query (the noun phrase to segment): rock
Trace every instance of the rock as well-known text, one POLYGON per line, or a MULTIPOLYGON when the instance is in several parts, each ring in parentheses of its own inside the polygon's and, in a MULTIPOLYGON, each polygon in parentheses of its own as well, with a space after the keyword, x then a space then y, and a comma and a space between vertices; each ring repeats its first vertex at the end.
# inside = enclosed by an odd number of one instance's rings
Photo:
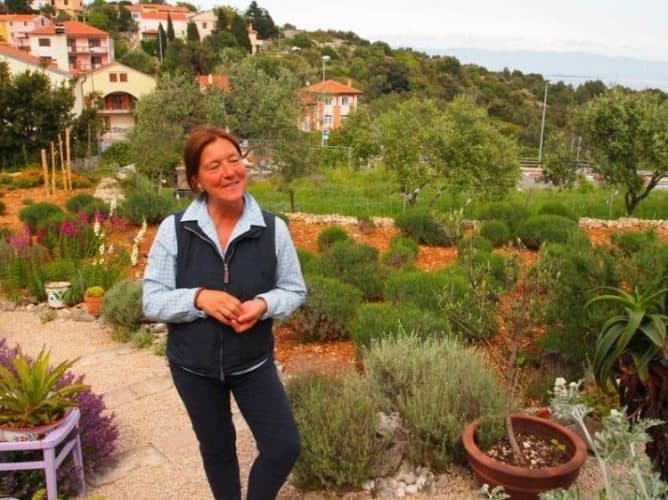
POLYGON ((167 331, 167 326, 166 324, 162 322, 157 322, 159 323, 154 323, 151 328, 154 333, 162 333, 167 331))
POLYGON ((407 486, 406 485, 405 491, 407 494, 414 495, 418 493, 419 491, 419 489, 417 485, 415 484, 411 484, 407 486))
POLYGON ((375 486, 375 482, 372 480, 368 480, 362 483, 362 490, 370 492, 374 490, 375 486))
POLYGON ((412 485, 416 483, 417 478, 413 472, 407 472, 399 479, 408 485, 412 485))
POLYGON ((382 412, 378 412, 378 422, 376 428, 377 433, 384 437, 391 438, 394 436, 396 431, 401 428, 401 419, 400 415, 396 411, 388 415, 382 412))
POLYGON ((401 442, 392 444, 384 453, 382 457, 376 464, 372 472, 372 477, 382 477, 389 476, 395 473, 403 458, 405 448, 405 444, 401 442))
POLYGON ((396 492, 396 496, 399 498, 402 498, 406 496, 406 492, 404 488, 405 487, 400 486, 397 490, 396 492))

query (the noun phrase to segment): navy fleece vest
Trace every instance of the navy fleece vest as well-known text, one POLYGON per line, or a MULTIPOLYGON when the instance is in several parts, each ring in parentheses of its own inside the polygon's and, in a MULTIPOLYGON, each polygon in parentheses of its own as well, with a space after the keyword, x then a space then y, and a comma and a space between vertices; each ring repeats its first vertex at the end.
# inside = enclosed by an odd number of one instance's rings
MULTIPOLYGON (((275 237, 275 215, 262 211, 266 227, 255 226, 229 243, 223 261, 214 244, 194 220, 181 222, 183 212, 175 213, 175 222, 178 250, 177 255, 176 288, 203 288, 227 291, 242 302, 252 299, 258 294, 269 291, 275 286, 276 264, 275 237)), ((271 319, 260 321, 248 331, 237 335, 232 328, 208 317, 187 323, 171 323, 169 329, 166 354, 171 363, 205 375, 222 379, 224 375, 240 371, 252 366, 273 353, 274 343, 271 319)))

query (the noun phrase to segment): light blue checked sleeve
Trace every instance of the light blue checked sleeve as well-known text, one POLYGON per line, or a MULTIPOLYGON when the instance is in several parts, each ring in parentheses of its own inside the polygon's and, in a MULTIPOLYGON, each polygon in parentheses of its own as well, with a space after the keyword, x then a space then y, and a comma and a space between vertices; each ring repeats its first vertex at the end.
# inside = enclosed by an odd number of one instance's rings
MULTIPOLYGON (((187 322, 207 316, 193 305, 197 288, 176 288, 176 264, 177 246, 174 216, 169 216, 161 223, 148 256, 148 263, 144 274, 143 291, 144 314, 151 320, 170 322, 187 322)), ((306 289, 296 251, 287 226, 283 220, 277 217, 275 227, 277 267, 275 287, 267 292, 257 295, 266 301, 268 309, 261 319, 286 317, 304 302, 306 294, 306 289)), ((241 228, 245 227, 250 221, 264 223, 259 208, 253 199, 247 194, 247 207, 237 225, 241 228)), ((212 227, 208 215, 205 208, 194 205, 195 210, 186 213, 195 213, 198 221, 205 230, 212 227)))

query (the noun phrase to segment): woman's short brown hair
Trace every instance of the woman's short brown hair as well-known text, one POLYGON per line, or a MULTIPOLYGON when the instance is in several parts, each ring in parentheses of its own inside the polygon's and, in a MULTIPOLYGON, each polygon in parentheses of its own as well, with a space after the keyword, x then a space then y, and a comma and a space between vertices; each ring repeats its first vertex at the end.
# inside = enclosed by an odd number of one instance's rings
POLYGON ((201 154, 206 146, 218 139, 223 139, 228 141, 233 144, 238 153, 242 155, 241 147, 238 140, 235 136, 224 129, 207 124, 203 124, 198 126, 192 130, 184 148, 183 158, 185 166, 187 181, 191 189, 195 193, 199 192, 194 178, 198 172, 201 154))

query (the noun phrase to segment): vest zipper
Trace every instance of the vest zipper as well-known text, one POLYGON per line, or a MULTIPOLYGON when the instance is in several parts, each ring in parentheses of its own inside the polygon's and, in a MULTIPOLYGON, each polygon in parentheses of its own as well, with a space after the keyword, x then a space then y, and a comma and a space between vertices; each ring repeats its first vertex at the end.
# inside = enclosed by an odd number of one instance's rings
POLYGON ((226 256, 223 261, 224 267, 224 284, 229 284, 230 279, 229 264, 230 261, 234 253, 236 246, 232 246, 231 250, 229 247, 228 245, 228 247, 230 251, 229 256, 226 256))

